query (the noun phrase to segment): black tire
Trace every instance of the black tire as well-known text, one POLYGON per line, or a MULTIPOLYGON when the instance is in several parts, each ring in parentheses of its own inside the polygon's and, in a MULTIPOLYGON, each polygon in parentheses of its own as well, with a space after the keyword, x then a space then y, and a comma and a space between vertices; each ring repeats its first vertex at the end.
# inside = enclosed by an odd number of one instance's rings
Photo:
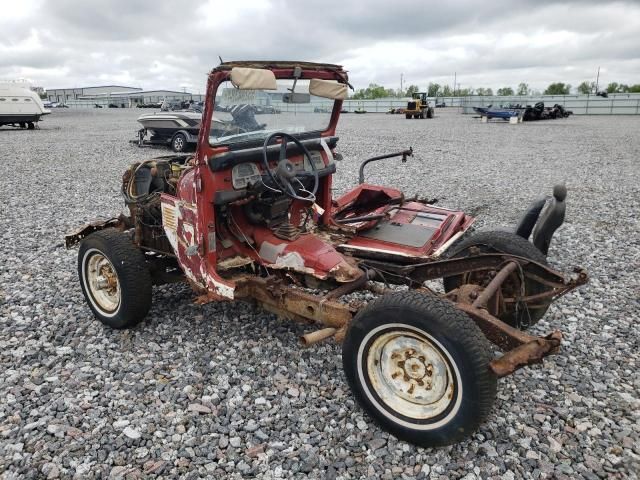
POLYGON ((405 114, 406 119, 411 119, 412 117, 412 115, 410 114, 405 114))
POLYGON ((489 415, 496 397, 497 379, 487 366, 492 359, 492 347, 474 322, 450 302, 414 291, 406 291, 386 295, 371 303, 354 318, 346 335, 342 349, 343 365, 347 380, 359 404, 380 426, 400 439, 425 447, 452 444, 470 435, 489 415), (418 395, 434 396, 420 402, 418 395), (416 397, 410 400, 404 399, 402 395, 416 397), (433 375, 433 371, 441 371, 443 375, 433 375), (423 408, 423 414, 417 413, 416 408, 423 408), (390 369, 399 369, 390 375, 390 369), (407 414, 407 409, 411 410, 412 417, 407 414))
POLYGON ((19 126, 21 129, 25 129, 27 126, 27 124, 23 122, 21 122, 20 124, 19 122, 19 126))
MULTIPOLYGON (((451 258, 467 257, 471 255, 470 247, 477 247, 481 253, 499 252, 519 256, 546 265, 548 264, 545 255, 526 239, 514 233, 506 231, 479 231, 458 243, 446 257, 451 258)), ((547 311, 549 304, 538 308, 525 308, 521 305, 517 310, 504 312, 499 318, 510 325, 524 330, 538 322, 547 311)), ((532 295, 544 292, 545 288, 542 284, 526 278, 525 283, 525 295, 532 295)), ((448 292, 458 287, 463 281, 463 276, 443 277, 444 289, 448 292)))
POLYGON ((430 119, 434 117, 434 112, 433 108, 429 107, 427 110, 427 118, 430 119))
POLYGON ((143 252, 134 245, 126 234, 115 229, 111 228, 92 233, 81 242, 78 257, 78 272, 83 293, 87 302, 97 319, 107 326, 117 329, 133 327, 144 319, 150 309, 152 300, 152 280, 143 252), (93 272, 94 268, 103 272, 98 278, 93 272), (98 285, 98 282, 109 283, 108 287, 98 285))
POLYGON ((34 130, 35 128, 35 124, 33 122, 29 122, 27 125, 28 130, 34 130))
POLYGON ((177 133, 173 138, 171 143, 171 147, 174 152, 179 153, 186 151, 187 147, 187 140, 185 135, 181 133, 177 133))

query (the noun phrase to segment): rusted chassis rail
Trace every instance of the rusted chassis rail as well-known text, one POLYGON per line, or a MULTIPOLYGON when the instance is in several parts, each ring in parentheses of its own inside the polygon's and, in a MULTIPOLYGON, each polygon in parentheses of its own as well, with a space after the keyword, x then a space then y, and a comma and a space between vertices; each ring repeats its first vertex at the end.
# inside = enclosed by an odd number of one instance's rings
MULTIPOLYGON (((560 331, 555 331, 544 337, 530 335, 503 322, 491 313, 493 301, 504 281, 515 271, 519 271, 526 277, 533 278, 548 287, 547 291, 528 300, 538 302, 542 300, 548 302, 587 282, 587 274, 581 268, 568 278, 545 266, 523 258, 500 254, 486 254, 464 259, 446 260, 417 266, 423 269, 422 275, 431 278, 455 275, 477 270, 495 269, 495 275, 485 288, 474 285, 461 285, 458 289, 442 297, 454 303, 456 307, 466 313, 479 327, 488 339, 503 351, 504 355, 492 361, 489 366, 496 376, 503 377, 525 366, 542 362, 543 357, 558 352, 562 337, 560 331), (471 296, 464 293, 474 292, 471 296)), ((274 277, 264 278, 247 276, 235 278, 237 284, 236 293, 237 298, 256 302, 267 310, 289 319, 322 325, 322 329, 302 336, 302 343, 308 345, 332 337, 341 342, 349 325, 356 312, 355 308, 338 301, 338 297, 367 286, 380 293, 388 291, 365 282, 359 281, 343 285, 323 296, 315 295, 289 285, 286 280, 274 277)), ((372 271, 366 271, 367 277, 372 278, 372 271)), ((425 294, 437 295, 425 289, 425 294)))

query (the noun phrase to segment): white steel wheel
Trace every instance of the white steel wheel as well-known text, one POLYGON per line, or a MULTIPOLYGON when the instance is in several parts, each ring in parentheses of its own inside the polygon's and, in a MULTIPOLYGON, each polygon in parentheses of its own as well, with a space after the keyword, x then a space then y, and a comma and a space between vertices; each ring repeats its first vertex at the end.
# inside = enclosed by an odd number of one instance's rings
POLYGON ((109 260, 98 250, 93 248, 86 251, 84 257, 82 264, 82 278, 90 294, 90 300, 95 308, 100 310, 104 316, 113 316, 117 311, 121 302, 121 296, 120 283, 115 269, 109 260))
POLYGON ((83 293, 89 306, 96 318, 106 325, 118 329, 134 326, 144 318, 150 309, 152 297, 152 281, 144 253, 132 243, 128 235, 113 228, 109 228, 91 234, 82 240, 78 254, 78 272, 83 293))
POLYGON ((471 434, 489 414, 495 400, 497 380, 487 365, 492 359, 492 347, 474 322, 450 302, 415 291, 405 291, 382 296, 368 305, 355 316, 350 325, 343 343, 342 354, 345 375, 357 401, 372 418, 385 429, 400 439, 424 446, 449 445, 471 434))
POLYGON ((358 352, 360 359, 359 375, 366 386, 366 394, 382 408, 400 420, 405 417, 418 425, 422 420, 426 429, 436 428, 439 423, 433 421, 447 415, 454 415, 459 407, 462 389, 456 367, 451 358, 437 341, 425 332, 400 324, 391 324, 374 329, 367 335, 358 352))

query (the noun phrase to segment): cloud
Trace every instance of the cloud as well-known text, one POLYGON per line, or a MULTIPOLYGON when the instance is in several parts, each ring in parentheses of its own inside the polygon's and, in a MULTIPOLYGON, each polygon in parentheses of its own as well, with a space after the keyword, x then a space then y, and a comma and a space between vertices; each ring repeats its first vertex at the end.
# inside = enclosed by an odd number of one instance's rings
POLYGON ((150 89, 187 87, 203 92, 207 72, 218 63, 218 55, 225 59, 294 59, 340 63, 346 67, 356 88, 375 83, 398 88, 402 72, 406 84, 417 84, 423 88, 431 81, 452 84, 454 71, 461 86, 487 87, 514 86, 523 81, 540 90, 553 81, 564 81, 575 85, 584 80, 592 80, 599 65, 605 72, 602 82, 639 83, 640 5, 633 1, 622 2, 513 0, 429 2, 421 0, 371 0, 367 2, 271 0, 182 0, 178 3, 141 0, 112 0, 106 1, 57 0, 54 8, 40 0, 21 0, 4 6, 4 15, 0 19, 0 78, 26 77, 48 88, 124 82, 150 89))

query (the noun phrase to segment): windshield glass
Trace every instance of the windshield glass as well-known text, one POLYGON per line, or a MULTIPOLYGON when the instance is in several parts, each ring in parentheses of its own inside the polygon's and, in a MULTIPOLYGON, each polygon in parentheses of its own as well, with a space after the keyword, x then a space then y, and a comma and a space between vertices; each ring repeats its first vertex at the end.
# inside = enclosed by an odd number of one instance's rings
POLYGON ((315 96, 309 94, 309 80, 301 79, 296 82, 294 91, 295 95, 290 94, 294 80, 277 80, 277 90, 239 90, 228 81, 221 83, 217 91, 209 141, 211 146, 231 144, 248 141, 263 140, 272 133, 278 131, 295 134, 314 131, 321 132, 328 127, 333 107, 333 100, 315 96))

